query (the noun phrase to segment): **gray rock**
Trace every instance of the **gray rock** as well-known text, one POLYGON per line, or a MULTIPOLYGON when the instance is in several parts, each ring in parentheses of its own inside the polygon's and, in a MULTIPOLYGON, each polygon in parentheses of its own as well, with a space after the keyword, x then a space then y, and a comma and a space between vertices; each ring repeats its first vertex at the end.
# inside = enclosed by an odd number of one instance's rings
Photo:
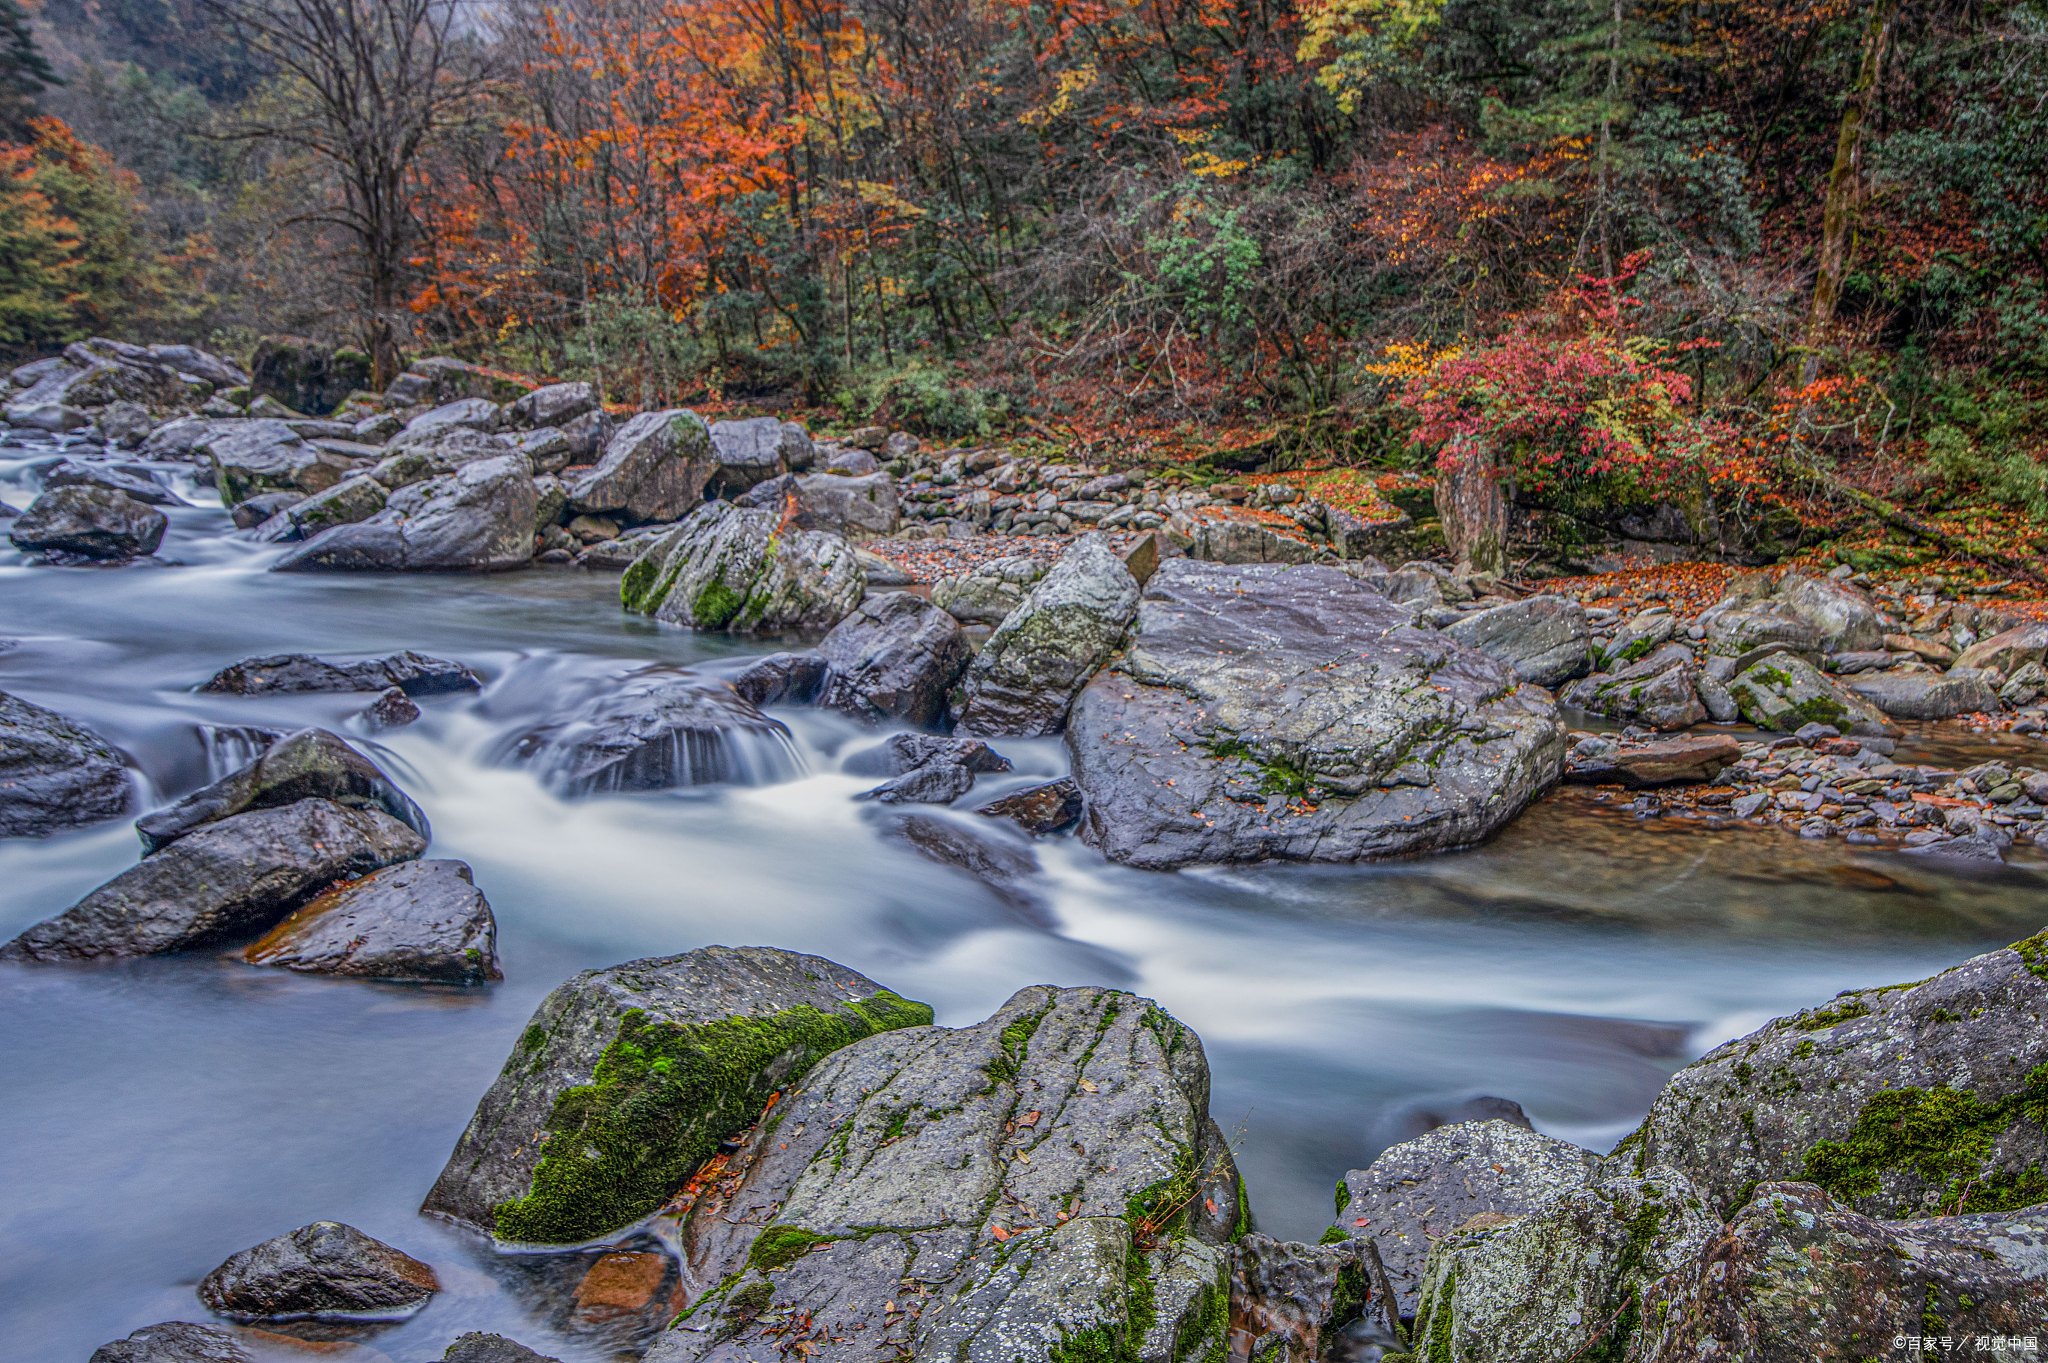
POLYGON ((2008 677, 2027 664, 2048 666, 2048 622, 2028 622, 1985 638, 1965 649, 1956 659, 1957 666, 1991 671, 2008 677))
POLYGON ((0 691, 0 837, 38 837, 119 817, 127 811, 133 795, 123 756, 89 728, 52 711, 0 691))
POLYGON ((346 977, 474 985, 503 978, 495 947, 495 919, 467 864, 455 860, 429 860, 396 864, 322 894, 297 909, 242 953, 249 964, 346 977))
POLYGON ((446 356, 431 356, 414 361, 386 391, 387 398, 396 406, 444 403, 462 397, 487 397, 497 401, 514 401, 531 391, 523 384, 474 364, 446 356))
POLYGON ((9 423, 55 429, 72 428, 67 420, 64 426, 53 428, 43 421, 51 411, 78 413, 89 421, 90 414, 118 404, 132 403, 157 412, 186 411, 204 399, 211 387, 155 362, 139 346, 124 354, 110 353, 109 343, 96 340, 67 346, 63 366, 51 369, 6 406, 9 423))
MULTIPOLYGON (((504 438, 507 445, 525 456, 537 473, 546 474, 558 473, 574 460, 575 447, 569 436, 560 429, 544 427, 518 433, 504 438)), ((566 507, 567 491, 564 484, 563 501, 566 507)))
POLYGON ((1568 686, 1559 698, 1566 704, 1617 720, 1663 731, 1682 730, 1704 721, 1708 716, 1698 692, 1699 670, 1691 650, 1680 644, 1668 644, 1612 673, 1595 673, 1568 686))
POLYGON ((782 652, 760 658, 730 680, 734 689, 742 698, 757 706, 814 704, 822 692, 830 676, 830 669, 824 658, 816 652, 782 652))
POLYGON ((382 731, 404 727, 418 721, 423 715, 417 703, 400 688, 393 686, 380 693, 375 701, 362 714, 372 731, 382 731))
POLYGON ((1619 786, 1638 789, 1710 782, 1742 757, 1741 742, 1729 734, 1685 734, 1583 755, 1577 749, 1568 757, 1564 778, 1568 782, 1619 786))
POLYGON ((352 524, 366 520, 383 510, 388 500, 387 490, 368 475, 356 475, 345 479, 326 491, 303 499, 297 499, 277 513, 275 518, 259 527, 259 537, 280 541, 302 541, 336 525, 352 524))
POLYGON ((233 362, 194 346, 179 344, 155 344, 145 348, 153 360, 175 372, 198 379, 218 389, 249 385, 252 377, 233 362))
POLYGON ((1822 632, 1786 602, 1771 600, 1754 601, 1729 598, 1702 614, 1698 622, 1704 628, 1709 651, 1730 658, 1764 648, 1778 648, 1816 656, 1822 649, 1822 632))
POLYGON ((1431 1245, 1459 1231, 1502 1225, 1535 1211, 1556 1196, 1590 1182, 1600 1161, 1592 1152, 1500 1119, 1446 1125, 1384 1151, 1367 1169, 1347 1172, 1341 1184, 1336 1228, 1350 1238, 1374 1241, 1403 1316, 1413 1316, 1431 1245))
POLYGON ((931 1009, 902 999, 859 974, 823 958, 765 948, 708 947, 678 956, 648 959, 580 974, 553 991, 537 1010, 426 1200, 423 1210, 488 1230, 511 1242, 578 1243, 629 1225, 661 1206, 723 1140, 755 1120, 771 1093, 799 1079, 826 1054, 879 1030, 930 1023, 931 1009))
POLYGON ((1882 736, 1897 733, 1881 711, 1855 692, 1839 684, 1796 654, 1773 653, 1747 667, 1730 680, 1727 688, 1740 709, 1742 717, 1761 728, 1790 733, 1809 723, 1823 723, 1846 733, 1882 736))
POLYGON ((441 1287, 432 1267, 350 1226, 322 1220, 236 1253, 201 1281, 198 1295, 209 1308, 232 1319, 278 1321, 328 1318, 359 1320, 402 1319, 419 1310, 441 1287))
POLYGON ((1724 1044, 1672 1078, 1639 1130, 1616 1149, 1614 1158, 1675 1167, 1689 1174, 1717 1215, 1732 1215, 1758 1182, 1813 1181, 1866 1216, 1907 1217, 1978 1207, 1987 1210, 2048 1200, 2040 1168, 2048 1157, 2048 1130, 2040 1110, 2048 1091, 2034 1073, 2048 1058, 2048 932, 1963 963, 1917 984, 1853 992, 1724 1044))
MULTIPOLYGON (((286 421, 272 419, 222 419, 205 421, 203 429, 193 432, 188 446, 190 453, 210 461, 221 500, 231 507, 262 492, 286 491, 310 495, 333 486, 354 469, 353 462, 327 452, 304 440, 286 421)), ((142 449, 149 456, 154 437, 142 449)))
POLYGON ((1012 770, 1012 763, 979 740, 947 737, 930 734, 896 734, 877 746, 853 753, 843 762, 843 769, 850 774, 896 776, 933 763, 960 765, 975 773, 998 773, 1012 770))
POLYGON ((912 803, 949 805, 970 791, 975 781, 974 773, 960 763, 933 761, 893 778, 882 785, 864 793, 858 798, 871 799, 886 804, 912 803))
POLYGON ((24 513, 8 522, 8 538, 19 550, 49 552, 101 560, 121 560, 155 553, 169 524, 163 512, 105 486, 74 484, 43 491, 24 513))
POLYGON ((1850 583, 1791 570, 1781 577, 1771 595, 1815 627, 1821 649, 1836 653, 1881 648, 1884 630, 1869 595, 1850 583))
POLYGON ((2016 708, 2030 705, 2048 693, 2048 669, 2044 669, 2041 663, 2028 661, 2014 668, 1999 691, 2000 700, 2016 708))
POLYGON ((236 528, 242 530, 255 530, 306 498, 302 493, 292 492, 259 493, 231 508, 231 519, 236 528))
POLYGON ((976 881, 1000 903, 1036 928, 1051 929, 1056 925, 1043 900, 1030 883, 1041 869, 1035 853, 1021 835, 946 813, 896 813, 883 823, 886 833, 929 861, 964 873, 976 881))
POLYGON ((1088 801, 1082 834, 1115 861, 1151 868, 1264 860, 1348 861, 1470 844, 1489 835, 1559 777, 1565 735, 1548 694, 1521 686, 1501 664, 1430 631, 1409 627, 1400 608, 1335 567, 1231 567, 1171 559, 1148 584, 1126 655, 1085 688, 1066 731, 1076 781, 1088 801))
POLYGON ((525 731, 514 740, 509 756, 532 764, 540 781, 561 795, 580 796, 720 784, 762 785, 790 779, 803 769, 786 726, 765 715, 729 687, 655 669, 620 682, 609 682, 566 717, 525 731))
POLYGON ((675 521, 699 507, 715 469, 708 426, 693 412, 681 408, 643 413, 631 419, 610 439, 597 466, 570 482, 571 504, 578 513, 610 515, 630 523, 675 521))
POLYGON ((465 429, 487 433, 496 430, 501 418, 501 411, 498 405, 483 397, 461 398, 435 407, 409 421, 392 443, 414 444, 421 436, 453 429, 465 429))
POLYGON ((420 855, 426 844, 412 829, 375 810, 352 809, 311 798, 281 808, 254 810, 199 829, 106 883, 60 915, 33 926, 0 949, 0 959, 51 961, 122 958, 175 952, 261 932, 326 886, 420 855))
POLYGON ((396 686, 412 697, 480 690, 482 683, 475 673, 462 664, 409 651, 340 663, 304 654, 274 655, 245 659, 220 671, 199 688, 202 692, 225 693, 249 696, 274 694, 376 692, 396 686))
POLYGON ((1527 598, 1468 615, 1446 627, 1445 634, 1507 665, 1520 680, 1554 688, 1591 670, 1592 634, 1584 609, 1576 601, 1548 595, 1527 598))
POLYGON ((954 706, 960 733, 978 736, 1059 734, 1082 689, 1121 645, 1138 609, 1139 588, 1130 571, 1101 538, 1089 535, 1076 542, 994 632, 966 671, 954 706))
POLYGON ((92 1354, 89 1363, 251 1363, 251 1357, 229 1332, 215 1326, 181 1322, 169 1322, 143 1327, 122 1340, 103 1345, 92 1354))
POLYGON ((1019 992, 990 1020, 962 1029, 915 1028, 863 1039, 820 1064, 741 1149, 737 1185, 698 1199, 681 1230, 695 1309, 653 1344, 647 1363, 740 1363, 787 1334, 792 1323, 829 1340, 841 1363, 1032 1363, 1063 1358, 1191 1359, 1222 1351, 1227 1318, 1228 1242, 1241 1217, 1231 1153, 1207 1112, 1209 1074, 1198 1038, 1150 1002, 1111 990, 1032 988, 1019 992))
POLYGON ((554 1356, 545 1356, 496 1334, 472 1332, 458 1337, 443 1356, 442 1363, 560 1363, 554 1356))
POLYGON ((700 507, 673 530, 651 542, 620 580, 624 608, 688 627, 742 633, 831 628, 853 611, 865 593, 865 579, 846 541, 835 534, 783 528, 776 514, 717 501, 700 507))
POLYGON ((894 720, 927 728, 941 723, 946 716, 948 693, 970 661, 972 654, 956 618, 910 592, 895 592, 869 597, 825 636, 816 650, 831 669, 820 703, 866 721, 894 720))
POLYGON ((617 432, 617 424, 607 412, 597 409, 586 413, 567 422, 561 429, 569 442, 569 464, 579 464, 590 462, 599 456, 617 432))
POLYGON ((774 417, 718 421, 710 425, 711 454, 717 470, 707 488, 713 495, 731 497, 788 471, 783 455, 784 423, 774 417))
POLYGON ((1015 609, 1051 566, 1043 560, 1029 556, 1008 556, 979 565, 963 576, 941 579, 932 586, 932 603, 964 623, 998 625, 1015 609))
POLYGON ((1296 564, 1309 562, 1315 556, 1313 547, 1299 530, 1290 533, 1279 528, 1241 515, 1217 514, 1214 509, 1205 508, 1200 512, 1178 515, 1168 522, 1168 533, 1190 558, 1223 564, 1296 564))
POLYGON ((384 509, 362 522, 331 527, 285 554, 273 566, 273 571, 497 571, 523 566, 532 560, 538 496, 532 473, 523 456, 516 454, 468 463, 456 471, 393 492, 384 509))
POLYGON ((861 478, 827 474, 780 476, 758 484, 737 499, 742 506, 771 510, 797 528, 828 532, 854 539, 885 537, 895 533, 900 523, 900 511, 894 481, 887 474, 875 473, 861 478))
POLYGON ((516 429, 531 429, 560 427, 600 408, 599 394, 588 382, 570 382, 539 387, 513 402, 505 411, 507 422, 516 429))
POLYGON ((842 448, 829 450, 824 471, 830 475, 842 477, 864 477, 878 472, 881 466, 875 452, 862 448, 842 448))
POLYGON ((38 474, 43 491, 68 486, 101 487, 123 494, 135 501, 157 506, 177 506, 186 504, 172 492, 143 471, 132 472, 116 467, 66 458, 39 470, 38 474))
POLYGON ((1964 713, 1996 712, 2001 708, 1998 692, 1985 675, 1965 668, 1945 674, 1929 672, 1865 672, 1852 675, 1846 683, 1849 690, 1890 717, 1917 720, 1947 719, 1964 713))
POLYGON ((329 731, 313 728, 298 732, 269 746, 254 761, 169 806, 144 816, 136 824, 147 853, 153 853, 195 830, 254 809, 276 808, 307 799, 319 799, 351 808, 375 809, 413 829, 424 842, 432 838, 424 813, 374 762, 329 731))
POLYGON ((136 402, 117 401, 99 410, 94 419, 93 425, 109 446, 126 449, 136 449, 158 422, 157 416, 136 402))
POLYGON ((400 432, 370 470, 379 483, 394 490, 454 471, 479 460, 499 458, 515 452, 516 445, 506 438, 465 427, 437 426, 414 432, 400 432))

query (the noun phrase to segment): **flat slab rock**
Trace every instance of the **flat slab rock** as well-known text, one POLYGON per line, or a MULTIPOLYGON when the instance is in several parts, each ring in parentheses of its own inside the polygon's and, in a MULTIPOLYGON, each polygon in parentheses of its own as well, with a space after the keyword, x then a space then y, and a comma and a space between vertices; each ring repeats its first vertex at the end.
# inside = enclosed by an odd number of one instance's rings
POLYGON ((1619 744, 1610 739, 1575 747, 1567 760, 1563 779, 1571 783, 1619 786, 1638 789, 1710 782, 1724 769, 1742 759, 1742 743, 1731 734, 1686 734, 1657 738, 1637 744, 1619 744))
POLYGON ((318 895, 284 919, 242 953, 249 964, 346 977, 454 984, 476 984, 503 978, 495 946, 496 923, 488 902, 474 884, 469 865, 453 860, 403 862, 318 895))
POLYGON ((561 1244, 585 1241, 629 1225, 660 1207, 724 1138, 752 1123, 770 1094, 796 1079, 826 1054, 878 1030, 929 1023, 930 1008, 903 1000, 875 982, 824 958, 768 948, 707 947, 682 955, 642 960, 578 975, 553 991, 537 1010, 427 1198, 423 1210, 482 1228, 510 1241, 561 1244))
POLYGON ((441 1286, 432 1267, 346 1224, 321 1220, 237 1253, 201 1280, 199 1296, 209 1308, 232 1319, 280 1321, 317 1318, 400 1319, 415 1313, 441 1286))
POLYGON ((1116 861, 1147 868, 1267 860, 1349 861, 1472 844, 1507 822, 1560 775, 1565 735, 1549 693, 1519 684, 1509 668, 1436 632, 1409 626, 1407 614, 1378 592, 1333 567, 1224 566, 1171 559, 1148 582, 1126 654, 1084 688, 1067 729, 1075 781, 1088 802, 1081 834, 1116 861))
POLYGON ((336 661, 299 653, 248 658, 221 670, 200 687, 200 691, 253 696, 278 694, 380 692, 395 686, 412 697, 481 690, 481 680, 464 664, 409 651, 358 660, 336 661))
POLYGON ((736 1363, 760 1357, 793 1330, 830 1340, 839 1363, 1018 1363, 1076 1357, 1136 1357, 1176 1363, 1222 1351, 1228 1316, 1228 1240, 1242 1225, 1230 1149, 1208 1114, 1209 1071, 1196 1035, 1148 1001, 1113 990, 1030 987, 981 1024, 959 1029, 915 1028, 878 1034, 834 1054, 779 1104, 731 1163, 740 1176, 696 1201, 680 1231, 692 1309, 652 1345, 647 1363, 736 1363))
POLYGON ((0 837, 36 837, 117 818, 126 812, 134 796, 123 756, 92 730, 55 712, 0 691, 0 837))

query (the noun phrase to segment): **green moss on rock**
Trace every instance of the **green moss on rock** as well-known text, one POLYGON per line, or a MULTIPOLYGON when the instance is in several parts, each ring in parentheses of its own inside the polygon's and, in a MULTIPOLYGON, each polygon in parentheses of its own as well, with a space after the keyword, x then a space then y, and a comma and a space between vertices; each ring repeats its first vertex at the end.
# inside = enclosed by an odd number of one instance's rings
MULTIPOLYGON (((1940 1204, 1945 1210, 2008 1211, 2048 1200, 2048 1179, 2037 1166, 2021 1171, 1986 1170, 1997 1138, 2018 1120, 2048 1126, 2048 1064, 2031 1070, 2019 1092, 1993 1102, 1948 1086, 1886 1090, 1870 1097, 1843 1139, 1818 1141, 1805 1155, 1804 1177, 1844 1201, 1874 1196, 1881 1191, 1884 1172, 1906 1169, 1941 1189, 1940 1204)), ((1919 1209, 1901 1205, 1896 1215, 1914 1215, 1919 1209)))

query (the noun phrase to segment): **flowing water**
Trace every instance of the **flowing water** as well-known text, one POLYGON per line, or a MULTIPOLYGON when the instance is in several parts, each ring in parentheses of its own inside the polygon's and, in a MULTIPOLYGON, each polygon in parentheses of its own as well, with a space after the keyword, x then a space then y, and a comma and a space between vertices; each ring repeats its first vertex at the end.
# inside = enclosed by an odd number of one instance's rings
MULTIPOLYGON (((652 665, 715 673, 767 647, 669 629, 619 611, 614 578, 569 569, 486 577, 269 575, 274 549, 232 537, 226 513, 180 469, 163 470, 199 505, 177 510, 158 563, 111 569, 34 567, 1 552, 0 688, 82 719, 134 756, 145 808, 248 760, 266 730, 325 723, 369 746, 431 816, 435 855, 467 860, 496 910, 506 981, 469 992, 300 977, 205 954, 94 968, 0 966, 0 1337, 6 1358, 82 1362, 96 1345, 159 1319, 204 1319, 193 1285, 228 1254, 313 1219, 341 1219, 436 1264, 448 1289, 418 1316, 370 1341, 396 1363, 433 1359, 460 1330, 492 1328, 578 1363, 613 1356, 503 1284, 517 1276, 480 1242, 415 1210, 539 998, 575 970, 712 943, 771 944, 825 954, 934 1006, 942 1023, 974 1022, 1027 983, 1117 985, 1155 998, 1201 1033, 1216 1076, 1211 1110, 1235 1142, 1261 1228, 1311 1239, 1329 1222, 1334 1180, 1461 1101, 1485 1093, 1519 1100, 1541 1129, 1603 1149, 1638 1121, 1669 1072, 1715 1043, 1848 987, 1916 978, 2048 922, 2040 863, 1975 874, 1768 831, 1709 831, 1674 820, 1641 822, 1579 794, 1553 797, 1485 847, 1452 856, 1360 867, 1147 874, 1110 867, 1071 839, 1041 844, 1039 874, 998 892, 887 837, 840 761, 872 738, 830 715, 787 711, 794 746, 757 751, 737 770, 774 783, 565 801, 529 766, 505 765, 508 744, 652 665), (465 661, 489 680, 483 695, 426 699, 421 723, 370 739, 354 716, 368 697, 237 698, 193 692, 216 669, 252 653, 383 653, 404 647, 465 661)), ((43 841, 0 841, 0 939, 58 910, 137 859, 136 834, 123 822, 43 841)), ((1056 742, 1002 743, 1018 772, 981 780, 974 801, 1063 770, 1056 742)), ((0 447, 0 499, 25 506, 47 445, 0 447)))

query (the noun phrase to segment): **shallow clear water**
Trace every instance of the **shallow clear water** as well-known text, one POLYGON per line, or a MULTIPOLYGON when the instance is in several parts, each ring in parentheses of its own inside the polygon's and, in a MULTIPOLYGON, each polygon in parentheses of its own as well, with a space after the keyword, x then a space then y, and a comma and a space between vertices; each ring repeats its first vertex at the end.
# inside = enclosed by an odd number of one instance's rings
MULTIPOLYGON (((494 1328, 571 1361, 611 1356, 502 1289, 506 1267, 472 1238, 415 1213, 455 1138, 542 994, 575 970, 714 942, 771 944, 824 953, 936 1007, 941 1022, 973 1022, 1027 983, 1110 984, 1152 996, 1201 1032, 1215 1072, 1214 1115, 1235 1141, 1262 1228, 1312 1238, 1328 1222, 1333 1181, 1446 1105, 1482 1093, 1518 1099, 1543 1129, 1602 1148, 1638 1120, 1669 1072, 1713 1043, 1850 986, 1914 978, 2048 922, 2039 865, 1975 875, 1763 831, 1710 832, 1672 820, 1643 824, 1577 794, 1545 802, 1489 846, 1455 856, 1358 868, 1143 874, 1111 868, 1073 841, 1046 843, 1025 903, 926 861, 884 835, 837 761, 868 738, 828 715, 785 713, 809 773, 784 785, 566 803, 488 755, 556 698, 653 662, 716 670, 761 648, 667 629, 618 611, 614 579, 563 569, 484 578, 269 575, 269 550, 226 537, 223 511, 176 510, 159 567, 33 568, 0 551, 1 688, 84 719, 136 757, 148 799, 170 798, 208 779, 206 726, 330 724, 351 735, 365 696, 250 700, 190 691, 219 667, 250 654, 295 650, 342 654, 412 648, 467 661, 490 680, 484 696, 427 700, 425 720, 373 744, 434 822, 434 855, 468 860, 498 913, 505 983, 468 992, 303 978, 203 955, 96 969, 0 967, 0 1324, 10 1358, 83 1361, 97 1344, 159 1319, 204 1319, 193 1284, 229 1253, 313 1219, 342 1219, 435 1263, 448 1287, 422 1314, 370 1341, 396 1363, 435 1359, 460 1330, 494 1328)), ((47 916, 136 859, 134 831, 122 823, 42 842, 0 841, 0 937, 47 916)), ((984 779, 974 800, 1062 770, 1057 743, 1002 744, 1016 776, 984 779)), ((27 451, 0 447, 0 499, 25 506, 34 488, 27 451)))

